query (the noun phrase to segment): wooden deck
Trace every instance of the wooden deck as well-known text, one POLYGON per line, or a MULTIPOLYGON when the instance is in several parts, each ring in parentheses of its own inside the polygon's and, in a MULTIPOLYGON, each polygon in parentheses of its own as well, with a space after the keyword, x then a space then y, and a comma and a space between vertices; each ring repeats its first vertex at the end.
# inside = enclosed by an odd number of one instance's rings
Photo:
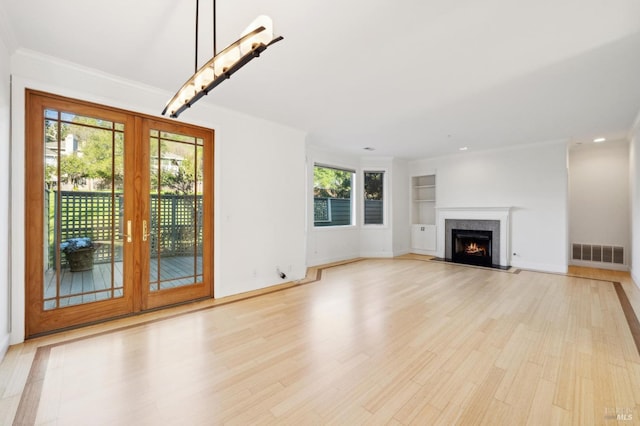
MULTIPOLYGON (((123 262, 113 262, 113 274, 111 263, 96 263, 91 271, 71 272, 68 267, 61 270, 59 307, 69 306, 109 299, 123 296, 123 262)), ((189 256, 161 257, 159 269, 157 258, 152 258, 150 264, 150 281, 151 291, 155 291, 188 285, 200 280, 202 276, 202 257, 197 257, 197 275, 194 266, 193 257, 189 256), (160 279, 158 273, 160 268, 160 279)), ((53 309, 57 307, 56 300, 56 270, 50 269, 45 272, 45 309, 53 309)))

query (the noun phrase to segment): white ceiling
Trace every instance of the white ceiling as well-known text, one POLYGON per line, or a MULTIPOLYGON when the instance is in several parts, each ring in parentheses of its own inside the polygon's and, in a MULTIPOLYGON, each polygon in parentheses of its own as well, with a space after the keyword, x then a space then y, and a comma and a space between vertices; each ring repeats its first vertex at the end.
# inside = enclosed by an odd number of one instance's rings
MULTIPOLYGON (((584 142, 601 135, 613 139, 625 137, 640 109, 640 0, 548 0, 526 1, 500 0, 217 0, 218 50, 231 43, 259 13, 272 16, 276 33, 286 37, 199 102, 209 102, 304 130, 314 144, 355 154, 412 158, 457 152, 459 147, 468 146, 470 151, 512 145, 564 139, 584 142), (368 146, 377 148, 373 153, 362 150, 368 146)), ((79 0, 0 0, 0 14, 5 14, 3 37, 11 49, 26 48, 163 89, 172 95, 194 71, 194 36, 195 0, 113 0, 106 2, 79 0)), ((211 56, 211 0, 200 0, 200 65, 211 56)))

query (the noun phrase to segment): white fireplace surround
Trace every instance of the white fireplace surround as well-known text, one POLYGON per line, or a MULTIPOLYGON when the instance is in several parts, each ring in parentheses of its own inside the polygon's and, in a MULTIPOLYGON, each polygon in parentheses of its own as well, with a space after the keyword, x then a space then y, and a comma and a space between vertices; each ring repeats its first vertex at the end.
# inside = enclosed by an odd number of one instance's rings
POLYGON ((509 266, 511 257, 510 254, 510 223, 511 207, 436 207, 438 231, 437 234, 437 256, 441 258, 446 258, 445 247, 445 220, 449 219, 464 220, 498 220, 500 223, 500 266, 509 266))

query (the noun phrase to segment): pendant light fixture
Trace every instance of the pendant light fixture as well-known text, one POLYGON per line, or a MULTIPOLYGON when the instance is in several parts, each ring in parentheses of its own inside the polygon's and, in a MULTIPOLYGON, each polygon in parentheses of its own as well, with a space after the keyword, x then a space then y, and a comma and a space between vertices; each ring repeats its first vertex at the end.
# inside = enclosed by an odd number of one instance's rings
POLYGON ((213 56, 208 62, 198 69, 197 63, 198 49, 198 42, 199 0, 196 0, 195 72, 165 106, 162 115, 168 114, 171 118, 176 118, 186 109, 190 107, 203 96, 208 94, 211 90, 227 79, 233 74, 273 44, 284 38, 280 36, 274 36, 272 20, 268 16, 262 15, 254 20, 241 35, 239 39, 218 53, 216 47, 216 1, 213 0, 213 56))

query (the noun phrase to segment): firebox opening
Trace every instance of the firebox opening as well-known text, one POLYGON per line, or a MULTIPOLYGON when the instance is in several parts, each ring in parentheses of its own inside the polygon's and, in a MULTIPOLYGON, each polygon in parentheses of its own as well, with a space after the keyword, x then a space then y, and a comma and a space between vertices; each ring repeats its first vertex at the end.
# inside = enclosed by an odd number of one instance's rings
POLYGON ((492 266, 492 231, 482 230, 472 230, 452 229, 452 261, 460 263, 484 266, 492 266))

